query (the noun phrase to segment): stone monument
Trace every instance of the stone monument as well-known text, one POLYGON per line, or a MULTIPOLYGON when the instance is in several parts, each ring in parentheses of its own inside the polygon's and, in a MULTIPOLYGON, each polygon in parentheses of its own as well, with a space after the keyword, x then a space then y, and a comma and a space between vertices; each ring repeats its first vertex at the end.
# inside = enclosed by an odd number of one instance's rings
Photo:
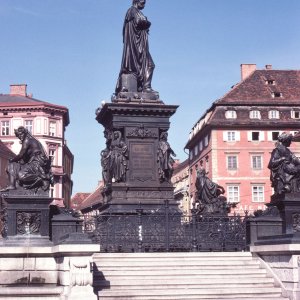
POLYGON ((51 170, 51 161, 40 142, 34 137, 30 133, 27 129, 22 126, 15 130, 15 135, 20 139, 22 146, 19 154, 10 160, 7 169, 9 181, 9 185, 5 188, 1 190, 2 197, 5 203, 7 217, 6 233, 7 239, 5 243, 13 243, 22 244, 24 240, 30 238, 31 243, 40 243, 45 244, 49 243, 49 205, 53 199, 49 197, 49 188, 53 183, 53 176, 51 170))
POLYGON ((105 103, 96 110, 96 120, 104 126, 104 136, 106 140, 106 148, 101 153, 102 174, 105 185, 103 190, 104 204, 101 210, 108 210, 114 212, 127 212, 134 211, 142 205, 143 209, 154 210, 166 200, 175 205, 172 185, 170 181, 172 173, 173 158, 175 154, 168 141, 168 130, 170 126, 170 117, 175 113, 178 106, 172 105, 166 105, 159 99, 159 93, 152 89, 152 81, 153 71, 155 66, 149 51, 148 35, 151 23, 142 13, 146 0, 133 0, 132 6, 128 10, 125 17, 123 29, 123 39, 124 47, 121 68, 111 103, 105 103))

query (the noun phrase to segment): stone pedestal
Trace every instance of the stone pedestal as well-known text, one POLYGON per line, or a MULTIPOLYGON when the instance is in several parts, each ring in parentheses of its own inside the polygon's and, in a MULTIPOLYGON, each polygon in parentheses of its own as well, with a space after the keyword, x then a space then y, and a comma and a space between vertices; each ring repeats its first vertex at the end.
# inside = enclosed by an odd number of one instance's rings
POLYGON ((113 103, 108 103, 97 110, 97 115, 96 120, 104 126, 106 132, 112 133, 118 131, 122 133, 122 138, 127 146, 128 152, 128 156, 126 178, 120 182, 112 182, 110 187, 103 192, 104 200, 104 204, 100 210, 105 210, 109 209, 110 212, 131 212, 136 213, 136 209, 142 206, 144 210, 154 210, 158 207, 164 204, 165 200, 169 200, 170 205, 175 205, 172 183, 168 181, 161 181, 159 177, 158 164, 158 149, 160 137, 163 132, 167 132, 170 126, 170 117, 175 113, 178 106, 170 105, 165 105, 159 100, 151 100, 149 96, 143 103, 142 98, 132 99, 127 103, 123 98, 115 99, 113 103))
POLYGON ((259 238, 255 245, 286 244, 300 244, 300 192, 293 192, 279 195, 273 195, 271 198, 271 202, 267 205, 270 207, 277 207, 282 221, 282 234, 272 234, 259 238))
POLYGON ((29 240, 37 244, 49 244, 49 204, 54 200, 48 196, 41 195, 37 196, 33 195, 20 195, 11 190, 8 195, 4 195, 4 199, 7 210, 7 239, 5 240, 5 244, 12 243, 18 245, 29 240))

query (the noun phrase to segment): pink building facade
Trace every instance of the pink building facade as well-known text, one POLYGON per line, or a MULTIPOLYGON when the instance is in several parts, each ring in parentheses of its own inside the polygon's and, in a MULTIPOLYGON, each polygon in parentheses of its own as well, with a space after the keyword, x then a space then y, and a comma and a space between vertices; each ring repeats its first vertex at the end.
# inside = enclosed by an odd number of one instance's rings
POLYGON ((55 185, 50 190, 50 194, 54 199, 54 204, 61 206, 65 206, 69 207, 72 190, 72 184, 71 175, 73 171, 73 155, 66 144, 65 135, 65 130, 69 123, 69 113, 66 107, 53 104, 35 99, 30 95, 27 94, 27 84, 10 85, 10 94, 0 94, 0 137, 2 142, 15 153, 19 153, 21 146, 19 139, 14 135, 14 130, 20 126, 24 126, 41 142, 45 149, 52 158, 52 171, 54 175, 55 185))
MULTIPOLYGON (((205 168, 212 180, 225 188, 227 200, 237 204, 234 211, 242 215, 246 211, 252 212, 259 209, 265 209, 265 204, 269 202, 273 192, 270 181, 270 171, 267 166, 279 134, 285 132, 294 134, 300 130, 300 70, 273 70, 269 64, 262 70, 257 70, 254 64, 241 65, 242 81, 236 85, 224 96, 215 102, 197 122, 193 128, 186 146, 189 151, 190 197, 195 198, 195 184, 197 169, 201 167, 205 168)), ((300 143, 294 142, 290 149, 300 158, 300 143)))

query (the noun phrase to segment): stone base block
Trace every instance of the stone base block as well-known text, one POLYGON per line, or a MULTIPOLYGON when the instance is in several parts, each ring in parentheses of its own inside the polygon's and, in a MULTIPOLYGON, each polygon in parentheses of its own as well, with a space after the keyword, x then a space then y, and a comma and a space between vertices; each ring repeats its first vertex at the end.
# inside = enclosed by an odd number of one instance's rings
POLYGON ((30 299, 34 298, 39 299, 47 299, 47 297, 53 299, 97 299, 97 296, 93 293, 92 258, 93 253, 100 252, 100 246, 96 244, 66 244, 47 247, 24 246, 20 247, 12 246, 13 247, 5 246, 0 247, 0 298, 11 299, 22 297, 22 299, 30 299), (81 294, 81 298, 76 296, 81 294), (10 298, 5 297, 9 295, 10 298))

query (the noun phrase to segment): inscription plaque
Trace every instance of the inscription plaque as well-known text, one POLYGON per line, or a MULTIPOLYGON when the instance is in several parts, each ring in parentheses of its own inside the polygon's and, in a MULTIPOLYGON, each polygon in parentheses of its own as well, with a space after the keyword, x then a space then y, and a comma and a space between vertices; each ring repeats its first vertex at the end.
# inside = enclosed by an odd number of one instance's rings
POLYGON ((133 142, 130 145, 130 180, 146 181, 151 180, 155 180, 155 169, 156 171, 155 161, 156 155, 154 149, 154 142, 145 143, 133 142))

